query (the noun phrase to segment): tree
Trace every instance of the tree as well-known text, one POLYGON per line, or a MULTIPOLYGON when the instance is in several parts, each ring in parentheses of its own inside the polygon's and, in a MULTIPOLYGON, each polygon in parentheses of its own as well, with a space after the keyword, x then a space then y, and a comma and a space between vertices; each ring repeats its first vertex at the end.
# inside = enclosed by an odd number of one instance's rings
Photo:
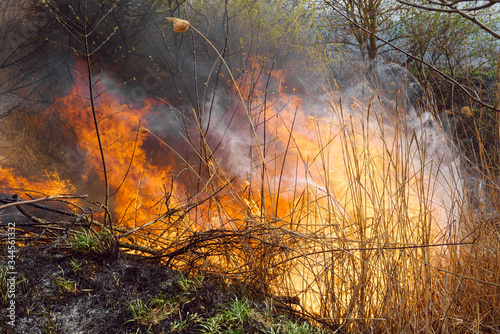
MULTIPOLYGON (((449 91, 450 94, 441 94, 442 98, 438 100, 440 107, 450 110, 458 105, 464 105, 466 95, 454 96, 451 92, 457 87, 456 83, 450 83, 448 79, 434 71, 429 71, 429 67, 419 60, 423 60, 429 65, 445 74, 450 78, 472 89, 468 91, 474 98, 479 98, 487 102, 492 99, 486 95, 491 94, 489 82, 494 72, 498 59, 499 46, 497 40, 473 23, 462 19, 459 15, 452 15, 448 13, 427 11, 417 8, 407 8, 401 12, 402 23, 394 28, 392 33, 396 40, 395 44, 400 48, 405 50, 409 55, 397 51, 387 54, 390 60, 406 66, 423 81, 429 83, 434 87, 449 91)), ((496 19, 492 17, 486 17, 485 24, 494 27, 496 19)))
POLYGON ((65 53, 51 48, 46 38, 53 38, 52 22, 53 16, 51 12, 40 14, 33 1, 1 1, 0 6, 0 38, 2 45, 0 49, 0 95, 1 103, 0 118, 5 117, 20 106, 24 108, 37 104, 51 104, 53 95, 49 92, 55 92, 62 86, 64 81, 60 75, 58 81, 54 80, 55 73, 60 73, 64 65, 55 59, 64 59, 65 53))
POLYGON ((442 102, 441 107, 452 110, 461 110, 464 105, 470 110, 475 110, 478 123, 468 125, 469 131, 460 134, 461 142, 474 142, 477 147, 468 149, 479 153, 480 165, 500 166, 500 156, 496 153, 500 144, 500 92, 498 84, 499 76, 498 69, 500 48, 499 44, 500 36, 498 29, 500 22, 498 14, 498 1, 490 0, 481 2, 468 0, 425 0, 417 1, 397 0, 407 8, 406 15, 406 47, 417 62, 416 70, 433 85, 435 93, 441 90, 442 102), (456 87, 467 94, 455 94, 456 87), (407 24, 417 20, 418 24, 407 24))
POLYGON ((403 0, 396 0, 400 3, 404 5, 428 11, 447 13, 455 13, 472 22, 489 34, 498 39, 500 39, 500 33, 496 32, 494 27, 489 26, 480 20, 480 16, 489 15, 495 15, 495 13, 487 10, 498 4, 498 1, 492 0, 483 1, 479 2, 475 0, 441 0, 437 1, 425 0, 422 2, 411 2, 403 0))
POLYGON ((341 30, 342 43, 354 46, 359 49, 362 59, 371 61, 375 59, 384 45, 380 43, 376 36, 379 35, 385 35, 389 28, 394 24, 393 20, 398 11, 400 6, 391 1, 385 0, 344 0, 336 2, 324 0, 325 4, 337 14, 332 17, 336 18, 333 28, 341 30))

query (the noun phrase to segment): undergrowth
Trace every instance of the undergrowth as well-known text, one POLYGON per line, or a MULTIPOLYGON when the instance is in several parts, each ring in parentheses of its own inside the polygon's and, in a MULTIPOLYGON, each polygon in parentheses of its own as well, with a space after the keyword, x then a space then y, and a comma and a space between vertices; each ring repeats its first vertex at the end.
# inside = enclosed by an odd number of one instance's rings
POLYGON ((69 239, 68 243, 70 248, 76 252, 87 254, 109 254, 116 251, 116 244, 111 233, 105 229, 98 231, 92 228, 87 229, 82 227, 81 229, 72 233, 69 239))
POLYGON ((326 332, 308 322, 277 310, 270 298, 260 301, 241 295, 241 291, 235 294, 228 291, 226 295, 217 297, 221 300, 211 309, 204 303, 207 286, 199 281, 195 284, 190 283, 186 285, 187 278, 181 276, 173 283, 180 292, 169 296, 159 295, 148 300, 141 298, 129 303, 130 319, 125 323, 132 322, 139 328, 147 328, 152 334, 168 327, 172 333, 204 333, 208 334, 225 333, 290 333, 318 334, 326 332))

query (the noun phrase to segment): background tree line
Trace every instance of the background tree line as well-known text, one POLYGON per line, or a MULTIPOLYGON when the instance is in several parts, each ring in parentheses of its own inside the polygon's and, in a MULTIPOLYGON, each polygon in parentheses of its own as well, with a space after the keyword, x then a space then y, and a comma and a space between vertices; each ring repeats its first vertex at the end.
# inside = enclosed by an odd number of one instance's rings
MULTIPOLYGON (((178 80, 182 71, 179 67, 179 58, 185 58, 185 52, 192 53, 191 47, 199 48, 196 53, 201 63, 206 59, 213 59, 213 54, 198 36, 175 35, 165 30, 165 16, 176 16, 188 19, 211 39, 230 61, 236 61, 235 54, 240 54, 240 62, 252 54, 265 56, 275 62, 286 63, 288 58, 297 62, 307 54, 307 64, 311 64, 312 55, 321 56, 323 63, 335 66, 349 66, 345 61, 355 60, 371 61, 379 57, 405 66, 423 79, 431 80, 434 76, 433 71, 415 59, 420 59, 454 79, 461 80, 466 77, 486 80, 495 78, 498 61, 498 32, 499 20, 496 1, 487 1, 479 7, 476 1, 444 1, 440 2, 380 0, 305 1, 279 0, 256 2, 244 0, 196 1, 156 1, 150 0, 126 1, 108 1, 104 7, 88 2, 87 15, 115 7, 100 27, 117 29, 100 50, 103 56, 97 65, 104 67, 129 65, 126 72, 131 72, 130 59, 147 59, 173 75, 172 79, 178 80), (115 46, 123 50, 123 62, 116 62, 115 46), (394 47, 404 50, 407 54, 402 53, 394 47)), ((49 1, 25 0, 20 2, 2 1, 0 28, 3 44, 0 68, 2 72, 2 96, 34 94, 26 84, 10 80, 16 70, 39 83, 29 72, 36 72, 43 77, 42 72, 58 71, 61 66, 60 59, 68 61, 68 48, 57 48, 58 43, 73 48, 78 41, 67 28, 56 23, 56 17, 63 16, 68 23, 72 21, 77 25, 86 2, 82 0, 55 0, 49 1), (22 87, 25 93, 13 94, 22 87)), ((443 106, 449 108, 454 104, 447 95, 443 106)), ((99 32, 103 38, 110 37, 111 30, 99 32)), ((93 38, 100 39, 98 33, 93 38)))
POLYGON ((231 86, 218 55, 202 37, 190 31, 186 34, 175 34, 164 18, 172 16, 186 19, 212 42, 238 77, 253 71, 248 62, 257 59, 276 69, 293 67, 297 77, 327 76, 327 80, 337 80, 338 85, 349 84, 366 75, 360 68, 359 63, 368 65, 376 59, 392 62, 404 67, 417 77, 438 115, 444 111, 458 119, 453 119, 455 132, 459 130, 460 140, 477 146, 477 134, 481 135, 488 151, 495 151, 499 136, 497 114, 499 90, 498 86, 499 24, 498 5, 497 1, 355 0, 330 1, 326 0, 277 0, 258 2, 246 0, 147 0, 133 1, 129 0, 96 2, 81 0, 21 0, 1 2, 0 35, 3 45, 0 54, 0 93, 2 118, 20 107, 25 110, 40 104, 49 105, 55 96, 67 93, 68 82, 72 80, 71 70, 84 52, 86 42, 95 47, 91 59, 94 75, 106 71, 116 75, 133 102, 139 102, 146 97, 157 96, 177 106, 193 106, 201 114, 204 103, 213 99, 214 92, 231 86), (462 113, 463 107, 467 107, 482 126, 473 127, 462 113), (96 27, 84 38, 82 29, 85 20, 96 27))

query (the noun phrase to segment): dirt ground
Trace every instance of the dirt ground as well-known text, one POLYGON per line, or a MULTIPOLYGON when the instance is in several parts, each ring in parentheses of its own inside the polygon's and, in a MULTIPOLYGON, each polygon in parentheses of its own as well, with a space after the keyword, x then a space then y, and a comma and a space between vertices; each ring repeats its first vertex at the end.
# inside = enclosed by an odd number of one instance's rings
MULTIPOLYGON (((21 250, 15 259, 16 279, 15 302, 15 327, 10 326, 7 310, 9 299, 3 294, 0 317, 0 332, 7 333, 165 333, 172 332, 172 324, 176 317, 181 317, 187 313, 208 314, 223 306, 233 295, 226 293, 220 283, 206 280, 187 298, 183 300, 177 313, 153 326, 134 321, 130 308, 131 303, 140 300, 147 301, 158 296, 174 296, 185 293, 176 282, 182 278, 181 274, 160 264, 151 264, 143 260, 133 259, 119 251, 115 256, 101 255, 84 255, 70 251, 63 251, 56 249, 46 250, 30 247, 21 250)), ((248 332, 258 331, 258 324, 248 323, 248 332)), ((7 265, 8 257, 3 255, 0 259, 0 267, 7 265)), ((196 328, 190 326, 177 332, 192 333, 196 328)))

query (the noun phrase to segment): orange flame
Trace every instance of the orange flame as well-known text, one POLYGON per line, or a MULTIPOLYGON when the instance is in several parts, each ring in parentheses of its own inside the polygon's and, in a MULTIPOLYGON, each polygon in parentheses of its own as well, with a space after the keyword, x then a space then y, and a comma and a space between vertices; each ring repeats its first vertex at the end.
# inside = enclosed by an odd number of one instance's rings
MULTIPOLYGON (((239 84, 240 91, 246 92, 249 101, 242 101, 246 108, 239 116, 247 119, 254 131, 249 131, 248 136, 252 138, 252 165, 246 175, 239 175, 238 181, 229 182, 232 171, 226 170, 227 164, 213 156, 205 160, 208 182, 228 183, 231 190, 217 195, 198 209, 200 215, 189 218, 197 223, 196 228, 210 228, 228 224, 233 228, 240 228, 250 221, 264 223, 271 221, 292 231, 324 240, 323 244, 307 251, 316 254, 321 246, 327 249, 352 247, 361 249, 388 244, 393 245, 421 243, 420 236, 411 229, 420 224, 438 225, 440 210, 433 203, 428 184, 432 180, 421 170, 408 163, 408 148, 392 146, 398 139, 396 131, 385 130, 380 126, 367 124, 364 105, 356 103, 349 107, 326 103, 310 96, 311 103, 295 94, 295 87, 286 87, 286 72, 276 71, 268 78, 259 76, 243 79, 239 84), (268 84, 275 86, 274 92, 265 90, 268 84)), ((132 228, 143 225, 178 203, 185 191, 181 183, 171 181, 171 176, 179 172, 175 162, 159 166, 152 162, 145 150, 146 137, 150 135, 146 117, 156 107, 151 100, 146 100, 141 108, 130 107, 110 92, 100 94, 95 101, 95 105, 109 178, 113 212, 117 223, 132 228), (173 196, 167 195, 165 190, 171 183, 173 196)), ((54 106, 43 113, 46 118, 55 113, 68 126, 74 129, 80 146, 87 156, 81 173, 89 184, 103 184, 103 168, 91 109, 84 84, 78 82, 67 96, 56 99, 54 106)), ((301 286, 308 286, 308 292, 301 296, 310 308, 318 307, 318 293, 322 289, 313 272, 325 264, 319 255, 311 260, 316 265, 297 263, 286 282, 295 291, 302 291, 301 286)), ((60 192, 74 191, 68 181, 62 181, 54 174, 49 186, 60 192)), ((365 266, 364 251, 354 250, 348 253, 353 258, 350 269, 365 266)), ((13 175, 13 170, 5 170, 0 181, 14 185, 5 175, 13 175)), ((339 298, 344 298, 347 306, 350 296, 339 289, 339 298)), ((38 183, 24 183, 18 187, 44 187, 38 183)), ((205 186, 204 191, 216 193, 218 188, 205 186)), ((163 231, 161 226, 152 231, 160 235, 163 231)))
MULTIPOLYGON (((153 165, 146 155, 144 144, 147 132, 141 124, 147 124, 145 119, 154 107, 151 100, 146 100, 141 108, 135 108, 120 102, 119 98, 110 93, 103 93, 95 101, 95 109, 107 168, 112 204, 112 209, 121 225, 132 227, 140 226, 164 209, 158 202, 165 194, 165 185, 169 184, 168 177, 171 170, 169 165, 159 166, 153 165)), ((82 172, 85 179, 91 183, 96 174, 99 179, 98 184, 103 185, 103 167, 97 139, 95 126, 92 121, 93 117, 89 100, 85 98, 88 88, 82 83, 76 83, 68 95, 57 99, 52 109, 47 111, 59 115, 63 122, 75 130, 79 144, 86 154, 86 165, 82 167, 82 172)), ((173 192, 177 191, 177 185, 173 184, 173 192)), ((95 189, 102 193, 103 189, 95 189)))
POLYGON ((27 191, 43 192, 44 195, 53 196, 63 194, 71 194, 75 192, 74 186, 67 180, 62 180, 57 173, 54 172, 45 174, 46 176, 44 180, 37 180, 25 177, 21 175, 15 170, 12 168, 5 168, 0 166, 0 183, 2 188, 15 189, 21 189, 27 191))

